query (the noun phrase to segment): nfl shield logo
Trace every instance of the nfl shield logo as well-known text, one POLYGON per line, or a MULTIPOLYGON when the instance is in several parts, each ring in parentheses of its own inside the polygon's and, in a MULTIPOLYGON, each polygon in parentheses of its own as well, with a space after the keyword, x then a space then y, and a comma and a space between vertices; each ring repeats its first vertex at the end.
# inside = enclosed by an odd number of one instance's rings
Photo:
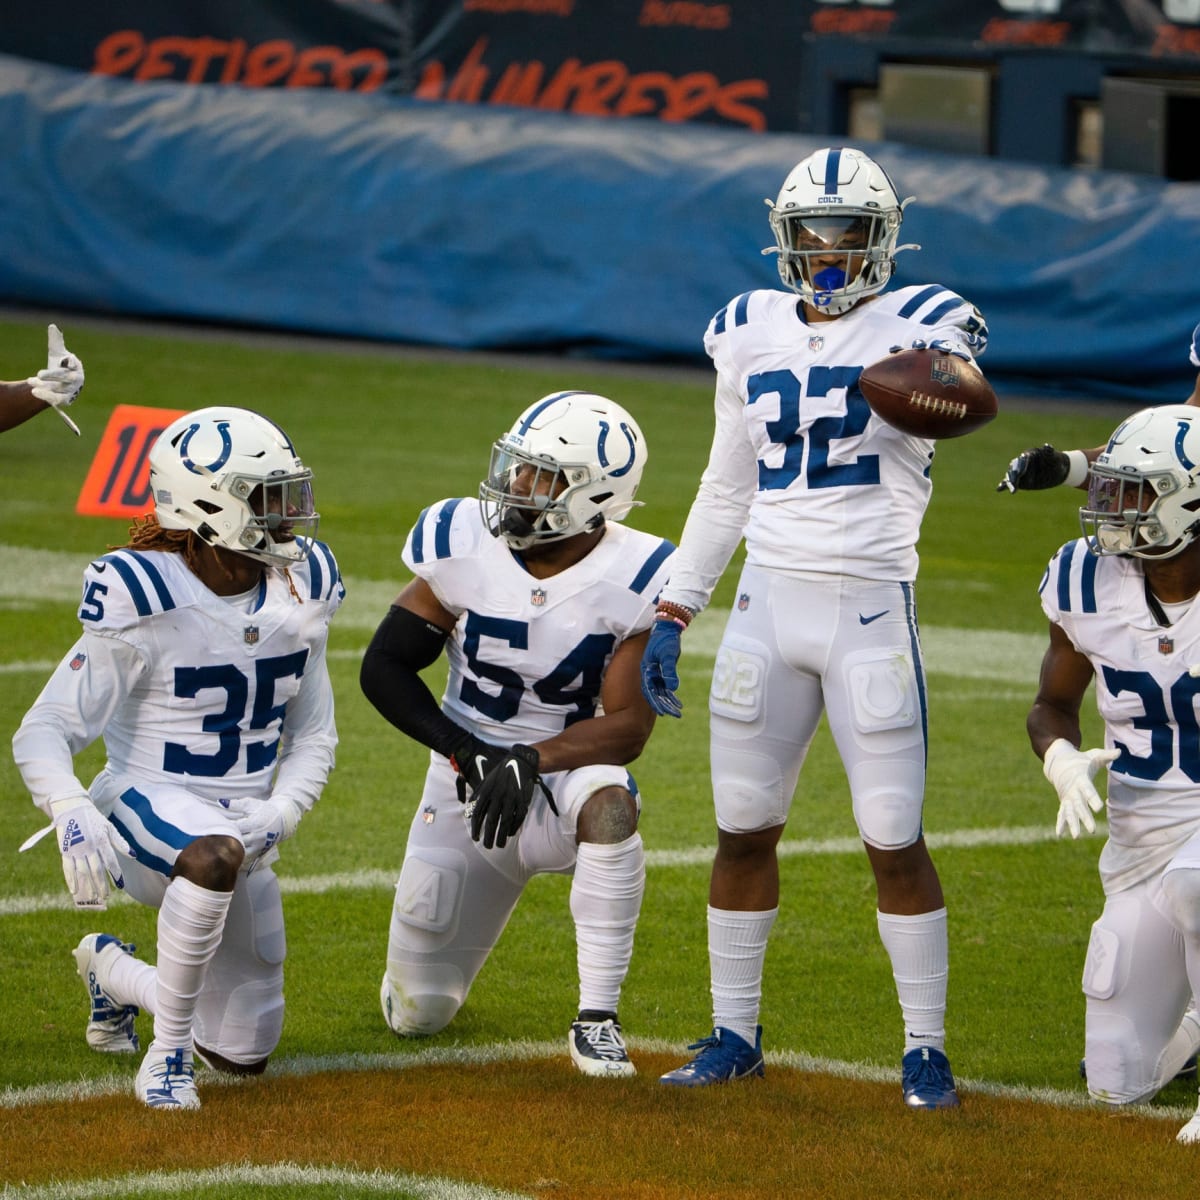
POLYGON ((249 646, 256 645, 259 639, 259 627, 253 625, 244 627, 244 643, 249 646))
POLYGON ((743 593, 739 597, 737 603, 737 607, 739 611, 745 611, 748 609, 750 602, 749 594, 743 593))
POLYGON ((1158 652, 1163 655, 1168 655, 1172 653, 1174 648, 1173 638, 1163 635, 1158 638, 1158 652))
POLYGON ((530 601, 534 607, 542 607, 546 604, 547 596, 546 591, 540 588, 535 588, 531 590, 530 601))
POLYGON ((80 671, 86 660, 86 655, 82 652, 77 652, 69 662, 69 668, 73 671, 80 671))
POLYGON ((436 813, 432 806, 427 806, 422 810, 421 817, 423 822, 428 825, 432 825, 435 819, 436 813))
POLYGON ((823 336, 819 335, 814 335, 809 338, 808 343, 809 350, 813 352, 818 352, 823 348, 824 342, 823 336))

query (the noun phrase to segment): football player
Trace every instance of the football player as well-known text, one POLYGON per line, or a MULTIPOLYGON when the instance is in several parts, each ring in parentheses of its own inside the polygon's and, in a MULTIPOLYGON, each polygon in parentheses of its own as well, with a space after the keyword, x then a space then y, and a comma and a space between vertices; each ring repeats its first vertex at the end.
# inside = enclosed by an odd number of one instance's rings
POLYGON ((284 940, 280 891, 271 863, 320 795, 335 758, 334 704, 325 659, 328 625, 344 594, 336 562, 327 547, 314 539, 317 523, 309 471, 284 432, 264 416, 223 406, 187 414, 166 427, 148 454, 154 512, 134 523, 128 545, 93 561, 84 573, 79 636, 27 714, 13 739, 14 757, 34 800, 52 819, 68 887, 79 909, 104 910, 111 881, 143 904, 157 907, 157 967, 141 961, 115 936, 95 932, 83 938, 74 955, 92 1005, 86 1040, 100 1052, 134 1052, 140 1047, 133 1020, 141 1007, 154 1015, 154 1035, 136 1076, 135 1093, 151 1109, 197 1109, 192 1057, 238 1075, 262 1072, 282 1033, 284 940), (103 735, 108 761, 88 788, 76 777, 71 758, 103 735))
MULTIPOLYGON (((1038 447, 1032 447, 1013 458, 1004 477, 996 484, 996 490, 1014 494, 1018 490, 1042 490, 1061 485, 1084 487, 1088 480, 1088 466, 1101 455, 1104 447, 1063 452, 1048 444, 1038 447)), ((1200 371, 1200 324, 1193 332, 1189 349, 1189 358, 1192 365, 1200 371)), ((1200 407, 1200 374, 1198 374, 1192 393, 1184 403, 1200 407)))
MULTIPOLYGON (((1148 1100, 1200 1049, 1200 1021, 1193 1003, 1200 993, 1200 752, 1194 702, 1200 690, 1200 516, 1200 410, 1188 404, 1145 409, 1121 423, 1090 468, 1087 505, 1079 511, 1084 535, 1057 550, 1038 590, 1051 628, 1037 695, 1027 721, 1031 743, 1060 799, 1056 832, 1095 831, 1093 814, 1104 807, 1093 781, 1101 766, 1108 766, 1108 836, 1098 864, 1106 902, 1092 930, 1083 976, 1087 1085, 1091 1096, 1115 1106, 1148 1100), (1080 705, 1092 680, 1105 730, 1105 748, 1081 749, 1080 705)), ((1183 1142, 1200 1142, 1200 1110, 1178 1135, 1183 1142)))
POLYGON ((633 1076, 618 1016, 618 1000, 629 965, 645 877, 638 788, 627 768, 647 744, 655 719, 638 686, 639 661, 674 546, 662 539, 618 524, 632 510, 648 453, 635 419, 611 400, 587 392, 563 391, 538 399, 494 445, 478 501, 445 499, 422 512, 403 547, 403 560, 414 575, 384 618, 363 658, 362 690, 385 718, 432 751, 396 889, 380 1002, 389 1027, 400 1036, 438 1033, 459 1011, 530 877, 546 871, 571 875, 570 906, 577 938, 579 1010, 567 1037, 571 1060, 587 1076, 633 1076), (449 677, 440 706, 418 674, 445 652, 449 677))
POLYGON ((776 853, 802 766, 822 712, 826 713, 849 779, 853 813, 876 880, 879 934, 891 961, 904 1022, 903 1099, 913 1108, 950 1108, 960 1102, 943 1046, 948 957, 946 912, 940 882, 923 838, 922 813, 927 751, 926 692, 913 588, 920 523, 930 497, 934 442, 901 433, 875 416, 856 385, 863 368, 904 347, 935 348, 971 361, 987 346, 986 322, 969 302, 937 283, 885 290, 893 271, 897 242, 905 206, 885 171, 859 149, 820 149, 791 170, 769 212, 779 273, 788 290, 757 290, 738 296, 714 316, 703 339, 717 371, 713 444, 643 659, 643 690, 658 714, 680 716, 677 664, 684 630, 709 600, 740 539, 746 538, 746 561, 715 665, 710 691, 712 779, 718 838, 709 891, 708 928, 714 1027, 689 1063, 663 1076, 664 1084, 698 1086, 764 1074, 759 1016, 764 958, 780 895, 776 853))
POLYGON ((83 387, 85 377, 81 360, 66 349, 62 333, 56 325, 50 324, 48 328, 48 353, 47 366, 35 375, 20 381, 0 381, 0 433, 20 425, 48 407, 53 408, 66 425, 78 436, 81 431, 64 410, 75 401, 83 387))

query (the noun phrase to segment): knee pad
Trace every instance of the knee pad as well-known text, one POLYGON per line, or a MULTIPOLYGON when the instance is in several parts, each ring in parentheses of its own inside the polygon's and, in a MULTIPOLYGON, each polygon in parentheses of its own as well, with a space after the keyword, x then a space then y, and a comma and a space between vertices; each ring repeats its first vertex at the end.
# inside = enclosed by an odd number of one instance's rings
POLYGON ((387 1026, 399 1036, 428 1036, 438 1033, 450 1023, 463 1003, 465 989, 461 973, 452 964, 417 964, 403 969, 405 978, 401 986, 392 980, 392 964, 382 979, 380 1000, 387 1026))
POLYGON ((1088 1093, 1092 1098, 1114 1106, 1132 1104, 1148 1098, 1158 1090, 1140 1051, 1136 1028, 1130 1019, 1118 1013, 1099 1013, 1088 1011, 1085 1051, 1088 1093))
POLYGON ((1200 870, 1193 867, 1180 867, 1166 870, 1161 882, 1162 892, 1168 903, 1168 917, 1179 931, 1186 937, 1194 939, 1200 935, 1200 870))
POLYGON ((712 779, 714 802, 718 826, 725 831, 734 833, 753 832, 781 824, 787 819, 791 796, 785 794, 783 773, 780 765, 772 756, 721 746, 719 756, 714 756, 712 779))
POLYGON ((857 763, 848 771, 851 788, 853 812, 860 836, 869 845, 882 850, 898 850, 913 845, 921 835, 925 774, 923 762, 900 759, 890 761, 868 760, 857 763))

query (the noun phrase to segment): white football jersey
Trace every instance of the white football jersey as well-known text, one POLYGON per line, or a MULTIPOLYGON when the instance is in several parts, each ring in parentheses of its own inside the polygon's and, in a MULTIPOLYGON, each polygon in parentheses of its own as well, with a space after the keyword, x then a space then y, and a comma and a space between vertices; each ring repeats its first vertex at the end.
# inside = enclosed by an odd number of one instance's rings
POLYGON ((535 742, 549 738, 575 722, 598 714, 602 679, 614 651, 624 640, 649 628, 654 618, 654 605, 668 573, 674 546, 664 539, 609 521, 603 538, 585 558, 551 578, 539 580, 527 572, 519 557, 485 527, 477 500, 446 499, 423 511, 406 540, 402 558, 412 572, 427 582, 444 608, 457 618, 447 645, 449 672, 441 707, 453 720, 492 742, 535 742))
POLYGON ((1109 802, 1110 838, 1126 846, 1165 842, 1200 818, 1200 725, 1196 716, 1200 679, 1189 675, 1189 667, 1200 663, 1200 604, 1195 604, 1172 626, 1160 627, 1147 604, 1142 567, 1138 559, 1092 554, 1082 538, 1064 545, 1053 557, 1038 589, 1044 611, 1094 667, 1097 708, 1106 726, 1106 746, 1121 751, 1110 767, 1109 802))
POLYGON ((678 552, 666 598, 702 609, 743 533, 749 564, 779 571, 909 582, 917 575, 916 541, 930 492, 934 442, 905 435, 875 416, 856 385, 862 370, 898 347, 937 340, 973 356, 985 349, 988 331, 979 312, 955 293, 936 285, 906 287, 865 300, 836 320, 807 324, 801 300, 790 292, 758 289, 735 298, 711 320, 703 341, 717 371, 716 424, 711 455, 678 552))
POLYGON ((84 634, 62 661, 27 715, 15 742, 19 766, 37 804, 78 790, 69 758, 102 734, 109 757, 104 771, 111 779, 173 784, 210 799, 268 795, 282 756, 294 776, 290 792, 310 806, 326 780, 336 743, 332 694, 324 657, 329 622, 345 594, 336 561, 324 543, 314 542, 310 558, 283 571, 268 570, 246 610, 209 592, 177 553, 119 549, 92 562, 85 571, 79 618, 84 634))

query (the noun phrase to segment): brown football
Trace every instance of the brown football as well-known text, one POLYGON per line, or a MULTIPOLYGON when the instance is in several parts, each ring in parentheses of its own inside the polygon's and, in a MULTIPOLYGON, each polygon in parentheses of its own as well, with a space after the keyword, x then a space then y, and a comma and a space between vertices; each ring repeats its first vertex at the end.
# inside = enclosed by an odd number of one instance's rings
POLYGON ((998 411, 997 398, 991 386, 975 364, 953 355, 934 350, 906 349, 889 355, 864 369, 859 379, 859 388, 874 412, 882 419, 904 433, 928 439, 942 439, 962 436, 978 429, 993 419, 998 411))

